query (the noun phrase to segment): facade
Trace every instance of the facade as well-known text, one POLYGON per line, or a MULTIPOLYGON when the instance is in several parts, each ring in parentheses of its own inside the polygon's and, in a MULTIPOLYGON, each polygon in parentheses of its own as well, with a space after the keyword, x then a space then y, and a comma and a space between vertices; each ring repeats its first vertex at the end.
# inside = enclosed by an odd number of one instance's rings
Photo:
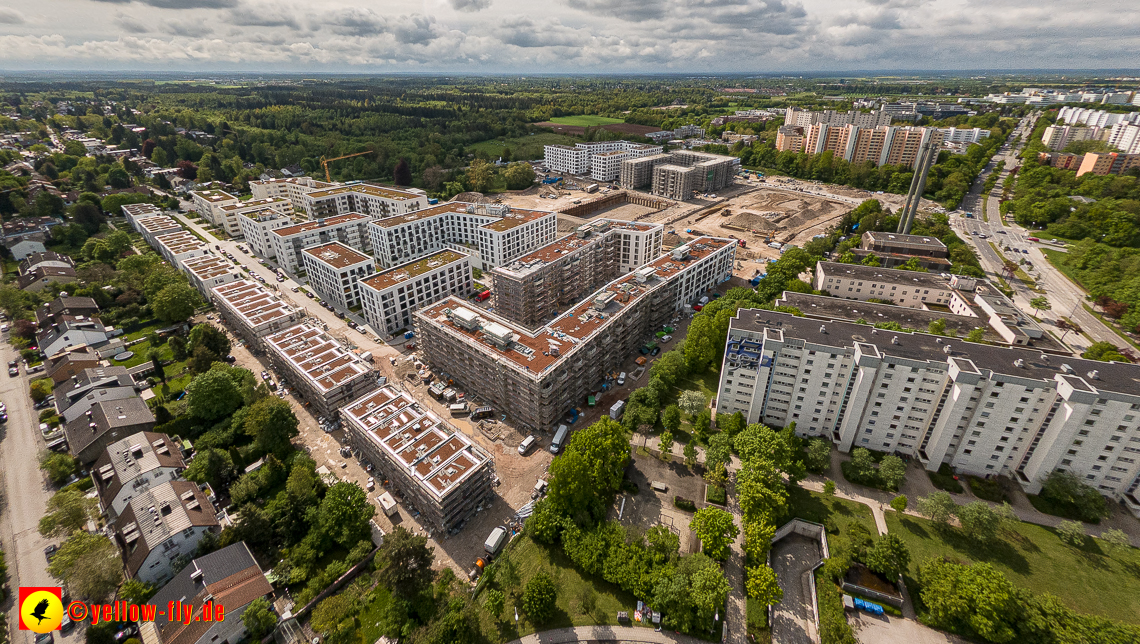
POLYGON ((1133 168, 1140 167, 1140 154, 1100 153, 1090 153, 1085 154, 1076 173, 1078 177, 1090 172, 1097 175, 1122 174, 1133 168))
POLYGON ((136 495, 114 522, 115 540, 119 548, 128 577, 160 586, 173 577, 172 564, 180 556, 193 554, 199 542, 207 532, 220 533, 220 526, 211 503, 195 482, 179 480, 162 483, 136 495))
POLYGON ((653 169, 660 164, 667 163, 670 155, 662 154, 644 156, 634 159, 627 159, 622 162, 619 177, 621 188, 634 189, 653 184, 653 169))
POLYGON ((1140 124, 1123 122, 1114 125, 1109 133, 1108 140, 1108 145, 1114 148, 1125 154, 1140 154, 1140 124))
POLYGON ((730 185, 739 169, 739 158, 685 150, 679 150, 660 155, 652 155, 636 159, 623 161, 621 175, 622 188, 635 189, 650 185, 651 192, 658 196, 682 200, 691 198, 692 191, 703 192, 712 192, 730 185), (671 166, 668 170, 658 171, 662 166, 671 166))
POLYGON ((1062 150, 1070 143, 1081 141, 1101 140, 1108 132, 1099 127, 1081 127, 1065 125, 1052 125, 1046 128, 1042 136, 1042 143, 1051 150, 1056 151, 1062 150))
POLYGON ((265 199, 253 199, 224 205, 214 208, 218 219, 216 225, 223 229, 226 234, 234 238, 241 238, 244 233, 240 220, 241 215, 256 213, 268 209, 277 211, 288 217, 292 217, 293 209, 291 202, 282 198, 269 198, 265 199))
POLYGON ((516 323, 531 328, 544 324, 594 291, 623 274, 631 272, 661 254, 663 225, 619 220, 598 219, 581 226, 574 235, 564 237, 521 257, 507 265, 493 269, 495 287, 493 294, 495 311, 516 323))
POLYGON ((597 181, 611 182, 617 180, 620 174, 621 163, 630 156, 628 151, 623 150, 617 150, 591 155, 590 159, 591 167, 591 178, 597 181))
POLYGON ((901 255, 928 257, 948 258, 949 254, 946 245, 937 238, 917 235, 881 232, 865 232, 861 237, 861 248, 865 250, 901 255))
POLYGON ((273 592, 271 585, 244 542, 239 542, 193 560, 154 595, 148 603, 168 612, 172 604, 183 614, 200 615, 206 602, 225 607, 224 619, 211 621, 168 618, 139 624, 142 644, 234 644, 247 640, 248 636, 242 617, 246 609, 257 599, 271 596, 273 592))
POLYGON ((177 479, 186 466, 177 442, 165 434, 150 432, 139 432, 110 444, 92 466, 92 476, 102 512, 113 522, 133 498, 160 484, 177 479))
POLYGON ((241 279, 213 288, 211 297, 220 315, 238 335, 244 339, 250 346, 264 349, 263 338, 296 325, 301 318, 301 313, 260 284, 249 279, 241 279))
POLYGON ((146 403, 136 396, 119 400, 99 401, 94 402, 86 413, 63 426, 71 455, 86 465, 96 460, 110 444, 124 437, 141 432, 150 432, 155 427, 155 418, 146 403))
POLYGON ((1078 170, 1083 162, 1085 156, 1068 153, 1047 152, 1041 152, 1038 156, 1038 162, 1044 165, 1064 169, 1078 170))
POLYGON ((421 521, 441 532, 454 530, 471 517, 490 495, 493 461, 490 455, 459 432, 422 407, 407 393, 386 386, 353 401, 341 409, 351 444, 362 451, 379 470, 382 476, 396 485, 406 500, 413 503, 421 521))
POLYGON ((812 320, 769 311, 742 310, 731 321, 718 395, 718 413, 742 412, 748 421, 782 427, 795 420, 798 435, 828 437, 844 452, 860 447, 915 456, 931 472, 946 462, 958 472, 977 476, 1007 475, 1030 493, 1038 492, 1046 475, 1058 469, 1070 471, 1111 499, 1120 500, 1140 517, 1140 463, 1140 368, 1131 364, 1109 363, 1046 354, 1023 348, 964 343, 935 336, 874 330, 858 324, 812 320))
POLYGON ((670 163, 657 166, 653 169, 653 178, 651 191, 654 195, 680 201, 686 201, 692 198, 694 189, 695 177, 697 173, 697 168, 675 165, 670 163))
POLYGON ((778 128, 775 146, 778 152, 783 152, 788 151, 798 153, 803 152, 805 143, 804 131, 804 127, 793 125, 785 125, 778 128))
POLYGON ((288 383, 297 396, 311 404, 319 415, 329 415, 349 401, 377 387, 377 381, 371 367, 357 356, 345 349, 327 333, 306 324, 300 324, 264 337, 268 355, 279 373, 288 374, 288 383))
POLYGON ((353 183, 346 185, 308 192, 301 197, 304 206, 303 210, 314 220, 352 213, 358 213, 374 219, 380 219, 408 214, 428 206, 426 193, 415 188, 394 188, 366 183, 353 183))
POLYGON ((613 181, 619 177, 622 160, 662 154, 663 148, 659 145, 643 144, 626 141, 599 141, 578 143, 573 147, 565 145, 544 145, 544 164, 550 171, 576 175, 590 175, 592 179, 599 181, 613 181))
POLYGON ((864 301, 871 299, 889 300, 900 306, 924 309, 927 303, 950 306, 952 301, 959 299, 949 281, 936 274, 827 262, 818 262, 813 286, 818 290, 825 291, 834 297, 864 301))
MULTIPOLYGON (((848 125, 853 125, 864 128, 872 128, 890 126, 893 114, 899 111, 884 109, 877 112, 862 112, 853 110, 846 112, 837 112, 833 110, 813 111, 790 107, 785 110, 785 125, 804 128, 819 124, 842 127, 848 125)), ((913 106, 908 106, 907 111, 913 112, 913 106)))
POLYGON ((905 165, 913 168, 923 144, 942 145, 943 133, 936 128, 879 126, 872 128, 855 125, 838 126, 821 123, 806 128, 804 151, 809 154, 819 154, 830 151, 837 157, 853 163, 871 162, 877 166, 886 165, 905 165))
POLYGON ((566 145, 545 145, 544 150, 544 166, 551 171, 579 176, 587 174, 591 169, 590 150, 566 145))
POLYGON ((557 233, 557 216, 554 212, 516 209, 504 204, 473 204, 453 202, 428 208, 410 215, 371 222, 369 228, 373 253, 381 266, 388 267, 397 266, 447 248, 470 254, 473 267, 488 269, 501 265, 553 240, 557 233))
POLYGON ((333 242, 328 244, 307 248, 302 251, 303 264, 308 276, 309 284, 319 295, 335 307, 344 310, 360 306, 360 292, 359 281, 375 272, 375 263, 372 258, 338 242, 333 242))
POLYGON ((990 136, 990 131, 977 128, 958 128, 952 127, 950 128, 939 129, 943 136, 943 143, 961 143, 974 144, 979 143, 990 136))
POLYGON ((468 309, 465 302, 451 297, 415 313, 415 322, 425 361, 437 373, 446 372, 465 389, 529 429, 551 429, 570 408, 581 405, 607 379, 607 375, 623 366, 627 357, 708 290, 731 276, 737 241, 703 237, 678 248, 630 274, 626 274, 587 296, 552 322, 533 331, 490 313, 468 309))
POLYGON ((223 206, 238 204, 239 200, 236 196, 221 190, 192 191, 190 195, 195 211, 214 226, 222 228, 224 219, 218 210, 223 206))
POLYGON ((241 213, 238 217, 238 223, 242 236, 252 251, 257 255, 264 258, 272 258, 276 256, 270 232, 293 225, 293 220, 289 215, 273 208, 264 208, 241 213))
POLYGON ((303 267, 302 249, 337 242, 367 254, 372 251, 371 239, 368 232, 369 217, 358 213, 343 214, 268 230, 269 244, 265 250, 269 253, 263 257, 275 257, 278 264, 284 271, 295 272, 303 267))
POLYGON ((468 256, 453 250, 444 250, 400 266, 385 270, 360 281, 360 293, 365 319, 374 331, 394 334, 401 329, 412 329, 412 314, 415 310, 449 296, 465 297, 472 292, 472 272, 468 256))
POLYGON ((289 200, 295 213, 307 214, 304 195, 314 191, 335 188, 338 184, 315 180, 310 177, 291 177, 287 178, 259 180, 248 182, 253 198, 258 200, 262 199, 281 198, 289 200))
POLYGON ((183 260, 183 269, 187 274, 190 282, 202 295, 204 299, 208 301, 214 288, 240 279, 240 275, 233 264, 229 261, 213 253, 209 253, 203 256, 183 260))
POLYGON ((173 267, 183 270, 183 262, 188 259, 205 256, 210 254, 209 246, 191 232, 183 230, 175 233, 170 233, 156 237, 156 249, 173 267))
POLYGON ((1135 123, 1140 124, 1140 113, 1136 112, 1123 113, 1119 112, 1108 112, 1091 108, 1086 108, 1075 106, 1065 106, 1060 109, 1057 116, 1057 121, 1070 125, 1082 125, 1105 128, 1111 127, 1121 122, 1135 123))

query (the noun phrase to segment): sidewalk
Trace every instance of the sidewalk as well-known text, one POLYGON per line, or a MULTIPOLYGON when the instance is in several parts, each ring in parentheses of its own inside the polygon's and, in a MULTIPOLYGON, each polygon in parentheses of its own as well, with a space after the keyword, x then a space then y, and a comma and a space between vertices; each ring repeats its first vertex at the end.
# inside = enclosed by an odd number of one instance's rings
POLYGON ((533 634, 514 640, 508 644, 570 644, 580 642, 627 642, 631 644, 666 644, 670 643, 687 644, 704 644, 703 640, 689 636, 668 631, 655 631, 649 628, 614 626, 587 626, 551 630, 533 634))

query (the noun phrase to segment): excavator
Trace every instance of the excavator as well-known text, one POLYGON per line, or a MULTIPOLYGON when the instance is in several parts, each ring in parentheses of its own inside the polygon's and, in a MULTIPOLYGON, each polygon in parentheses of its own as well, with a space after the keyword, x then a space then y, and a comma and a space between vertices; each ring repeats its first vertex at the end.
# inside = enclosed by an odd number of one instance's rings
POLYGON ((331 159, 327 159, 322 156, 320 162, 326 174, 326 182, 331 183, 331 176, 329 170, 329 163, 340 160, 372 153, 372 151, 367 151, 363 152, 357 153, 336 157, 331 159))

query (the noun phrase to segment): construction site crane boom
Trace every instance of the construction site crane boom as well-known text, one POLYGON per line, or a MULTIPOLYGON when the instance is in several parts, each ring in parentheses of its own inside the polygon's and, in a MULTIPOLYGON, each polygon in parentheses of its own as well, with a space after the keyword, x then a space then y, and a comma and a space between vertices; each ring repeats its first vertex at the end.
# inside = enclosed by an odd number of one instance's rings
POLYGON ((321 158, 320 162, 326 173, 326 181, 331 183, 331 178, 328 164, 335 161, 372 153, 370 151, 366 151, 364 152, 357 153, 336 157, 331 159, 321 158))

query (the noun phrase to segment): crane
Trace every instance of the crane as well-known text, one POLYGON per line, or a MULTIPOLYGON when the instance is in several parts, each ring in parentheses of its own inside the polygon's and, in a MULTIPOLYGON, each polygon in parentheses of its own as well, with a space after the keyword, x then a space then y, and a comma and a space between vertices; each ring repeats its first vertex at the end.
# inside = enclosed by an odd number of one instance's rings
POLYGON ((334 161, 340 160, 372 153, 372 151, 367 151, 363 152, 357 153, 336 157, 331 159, 327 159, 322 156, 320 162, 326 173, 326 181, 331 183, 331 176, 330 176, 328 164, 334 161))

